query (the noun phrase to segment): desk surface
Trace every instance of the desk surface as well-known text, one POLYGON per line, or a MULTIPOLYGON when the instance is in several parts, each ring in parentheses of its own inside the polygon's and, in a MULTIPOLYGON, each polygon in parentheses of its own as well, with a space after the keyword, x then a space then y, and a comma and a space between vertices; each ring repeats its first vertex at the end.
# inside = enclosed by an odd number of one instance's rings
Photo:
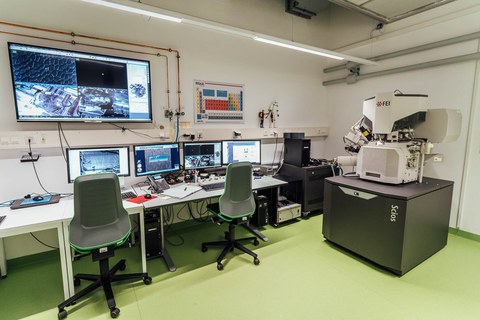
POLYGON ((61 223, 70 219, 65 216, 66 208, 68 201, 62 200, 60 202, 53 204, 25 208, 13 210, 8 207, 0 207, 0 215, 5 215, 6 217, 0 226, 0 237, 5 237, 30 232, 34 232, 40 230, 48 229, 48 225, 52 225, 51 228, 54 228, 53 224, 61 223))
MULTIPOLYGON (((209 191, 201 190, 181 199, 171 197, 163 196, 159 193, 157 198, 144 202, 143 205, 146 209, 159 207, 178 204, 184 203, 192 201, 197 201, 214 197, 218 197, 223 194, 224 188, 215 190, 209 191)), ((253 190, 259 190, 288 184, 287 182, 267 176, 265 176, 260 179, 252 179, 252 186, 253 190)))

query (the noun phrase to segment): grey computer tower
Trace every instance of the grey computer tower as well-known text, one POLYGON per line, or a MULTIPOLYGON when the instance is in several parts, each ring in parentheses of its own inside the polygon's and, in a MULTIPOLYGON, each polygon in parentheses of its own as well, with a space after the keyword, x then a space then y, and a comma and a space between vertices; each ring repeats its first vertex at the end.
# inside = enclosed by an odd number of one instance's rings
POLYGON ((404 274, 438 251, 446 245, 447 241, 453 186, 453 182, 425 177, 422 183, 414 182, 402 185, 388 185, 359 179, 338 176, 325 179, 325 193, 323 225, 323 234, 326 239, 379 265, 399 275, 404 274))

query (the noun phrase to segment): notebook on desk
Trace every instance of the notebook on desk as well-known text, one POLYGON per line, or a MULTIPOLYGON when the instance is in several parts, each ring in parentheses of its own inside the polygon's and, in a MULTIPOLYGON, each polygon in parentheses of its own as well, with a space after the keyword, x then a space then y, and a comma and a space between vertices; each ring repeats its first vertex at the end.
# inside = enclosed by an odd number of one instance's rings
POLYGON ((192 185, 179 185, 172 188, 163 191, 162 195, 178 198, 183 198, 192 194, 202 189, 200 186, 192 185))

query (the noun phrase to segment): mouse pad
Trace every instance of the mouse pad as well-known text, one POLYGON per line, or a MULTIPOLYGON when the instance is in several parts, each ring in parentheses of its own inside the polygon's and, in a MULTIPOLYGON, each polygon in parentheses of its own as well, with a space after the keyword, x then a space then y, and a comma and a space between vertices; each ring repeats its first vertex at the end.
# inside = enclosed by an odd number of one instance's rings
POLYGON ((140 204, 147 201, 157 198, 157 196, 151 195, 151 198, 145 198, 145 196, 143 195, 136 196, 138 197, 128 199, 127 201, 138 204, 140 204))
POLYGON ((60 199, 60 195, 45 195, 42 200, 34 201, 33 198, 29 198, 25 199, 25 198, 15 200, 12 204, 10 208, 13 209, 17 209, 35 206, 51 204, 56 203, 58 203, 60 199))

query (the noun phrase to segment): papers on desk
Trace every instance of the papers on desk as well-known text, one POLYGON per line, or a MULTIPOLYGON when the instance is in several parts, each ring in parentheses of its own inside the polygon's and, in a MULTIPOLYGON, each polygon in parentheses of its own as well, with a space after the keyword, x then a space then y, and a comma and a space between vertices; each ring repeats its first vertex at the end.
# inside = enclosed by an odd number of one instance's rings
POLYGON ((183 198, 203 189, 199 186, 191 185, 180 185, 175 187, 174 187, 163 191, 162 195, 168 196, 176 198, 183 198))

